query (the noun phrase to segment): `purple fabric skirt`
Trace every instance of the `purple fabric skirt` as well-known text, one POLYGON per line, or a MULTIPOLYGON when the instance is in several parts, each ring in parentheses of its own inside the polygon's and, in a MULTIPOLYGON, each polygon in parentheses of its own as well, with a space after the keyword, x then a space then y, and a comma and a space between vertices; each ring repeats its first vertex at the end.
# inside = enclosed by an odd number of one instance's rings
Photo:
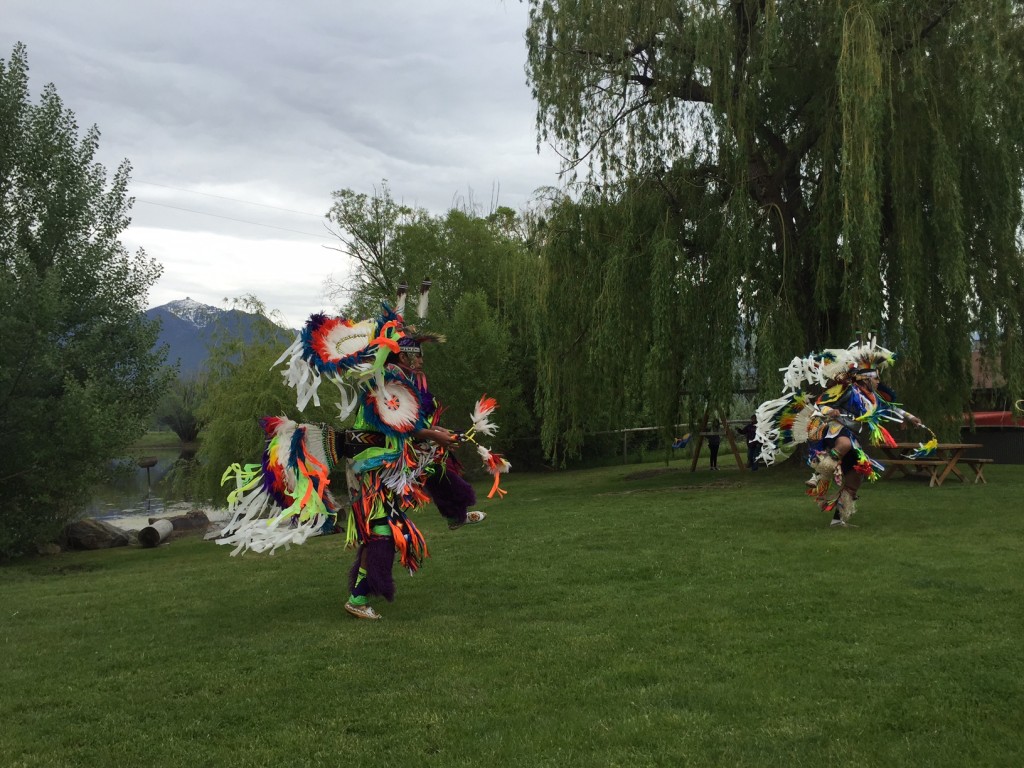
POLYGON ((389 536, 375 537, 359 546, 356 557, 349 574, 349 591, 354 595, 380 595, 390 602, 394 600, 395 586, 392 571, 396 552, 393 539, 389 536), (366 577, 357 589, 356 581, 365 552, 366 577))
POLYGON ((468 508, 476 502, 475 492, 472 486, 453 470, 449 468, 445 472, 427 476, 424 486, 426 490, 442 515, 451 522, 458 523, 465 523, 468 508))

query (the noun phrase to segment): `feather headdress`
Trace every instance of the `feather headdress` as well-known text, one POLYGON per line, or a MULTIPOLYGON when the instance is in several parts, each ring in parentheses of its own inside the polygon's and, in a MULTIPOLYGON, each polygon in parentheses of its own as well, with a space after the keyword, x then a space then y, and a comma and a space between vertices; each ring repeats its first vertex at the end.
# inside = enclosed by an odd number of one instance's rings
POLYGON ((779 369, 783 372, 784 392, 795 392, 807 384, 826 387, 830 381, 836 381, 870 371, 880 371, 895 361, 894 353, 878 344, 874 335, 865 340, 858 340, 845 349, 826 349, 804 357, 795 357, 787 366, 779 369))
POLYGON ((851 373, 856 373, 864 371, 880 371, 894 363, 895 359, 894 353, 878 344, 876 337, 872 335, 867 340, 852 344, 847 351, 851 373))

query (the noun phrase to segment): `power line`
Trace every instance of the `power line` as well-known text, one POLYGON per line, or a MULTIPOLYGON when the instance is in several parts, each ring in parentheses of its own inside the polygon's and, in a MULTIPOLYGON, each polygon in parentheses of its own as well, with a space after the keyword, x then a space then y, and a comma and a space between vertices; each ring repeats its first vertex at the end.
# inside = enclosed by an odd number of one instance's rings
POLYGON ((304 235, 321 239, 333 240, 334 238, 328 236, 266 224, 259 222, 254 222, 186 208, 140 199, 135 202, 161 207, 217 218, 234 222, 257 226, 304 235))
POLYGON ((182 192, 235 202, 286 212, 315 217, 316 218, 324 218, 323 214, 315 214, 304 211, 301 211, 235 198, 183 188, 158 183, 139 180, 133 180, 134 183, 144 184, 182 192))

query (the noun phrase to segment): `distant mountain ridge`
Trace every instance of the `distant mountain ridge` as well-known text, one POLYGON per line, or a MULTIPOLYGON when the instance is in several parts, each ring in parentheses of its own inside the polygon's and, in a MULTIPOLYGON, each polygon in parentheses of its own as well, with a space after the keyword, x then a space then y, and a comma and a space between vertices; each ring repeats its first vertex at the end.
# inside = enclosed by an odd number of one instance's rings
POLYGON ((154 309, 164 309, 178 318, 191 323, 200 329, 214 323, 218 317, 230 310, 221 310, 210 305, 206 305, 187 297, 183 299, 174 301, 154 309))
MULTIPOLYGON (((162 327, 155 346, 168 345, 167 363, 179 365, 179 375, 187 378, 204 371, 209 357, 209 348, 219 333, 226 331, 249 342, 254 338, 258 327, 268 321, 262 316, 233 309, 226 310, 201 303, 188 297, 146 310, 145 317, 159 321, 162 327)), ((296 331, 280 328, 282 350, 294 339, 296 331)))

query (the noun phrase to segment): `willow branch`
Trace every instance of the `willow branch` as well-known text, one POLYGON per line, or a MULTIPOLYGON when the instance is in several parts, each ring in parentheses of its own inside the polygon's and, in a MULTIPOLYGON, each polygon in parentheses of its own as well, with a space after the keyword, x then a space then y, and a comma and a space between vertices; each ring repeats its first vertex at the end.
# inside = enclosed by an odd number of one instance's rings
POLYGON ((652 103, 648 98, 637 102, 627 108, 625 104, 616 116, 612 118, 607 125, 591 143, 586 152, 573 160, 562 154, 552 146, 555 152, 569 165, 558 173, 560 177, 580 164, 595 151, 601 143, 614 129, 622 119, 648 106, 652 103))
POLYGON ((931 19, 925 21, 924 26, 902 46, 894 49, 895 55, 899 55, 914 48, 924 40, 941 22, 947 18, 957 4, 959 0, 947 0, 944 6, 937 11, 931 19))

